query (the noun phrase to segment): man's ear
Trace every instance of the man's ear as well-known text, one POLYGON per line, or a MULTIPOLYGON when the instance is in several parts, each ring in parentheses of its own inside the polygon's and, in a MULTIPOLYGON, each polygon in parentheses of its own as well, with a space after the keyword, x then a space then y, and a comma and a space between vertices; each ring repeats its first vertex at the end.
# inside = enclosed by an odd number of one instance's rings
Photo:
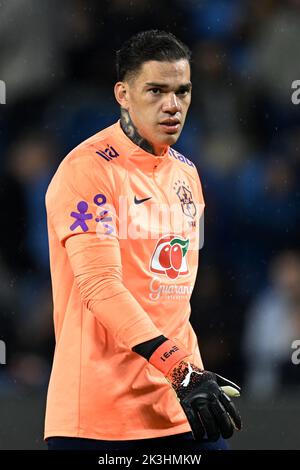
POLYGON ((127 110, 129 109, 129 96, 128 84, 125 82, 118 82, 115 84, 114 91, 115 97, 117 101, 120 105, 123 108, 127 110))

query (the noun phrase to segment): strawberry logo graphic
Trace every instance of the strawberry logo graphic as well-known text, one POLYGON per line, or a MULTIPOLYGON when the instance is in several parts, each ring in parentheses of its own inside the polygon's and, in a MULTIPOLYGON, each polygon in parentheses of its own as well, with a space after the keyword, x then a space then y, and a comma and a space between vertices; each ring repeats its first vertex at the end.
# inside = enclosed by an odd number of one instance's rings
POLYGON ((184 239, 179 236, 169 235, 161 238, 158 242, 153 253, 150 265, 150 270, 153 272, 166 275, 169 279, 176 279, 180 275, 184 275, 189 274, 186 257, 189 245, 189 239, 184 239))

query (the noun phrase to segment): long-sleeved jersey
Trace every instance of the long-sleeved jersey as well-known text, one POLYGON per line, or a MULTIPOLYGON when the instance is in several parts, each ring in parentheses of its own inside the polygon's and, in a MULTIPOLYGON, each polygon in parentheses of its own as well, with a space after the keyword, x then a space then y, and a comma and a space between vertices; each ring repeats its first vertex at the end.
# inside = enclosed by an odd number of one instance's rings
POLYGON ((83 142, 66 156, 58 168, 47 190, 46 198, 56 346, 48 391, 45 428, 45 438, 52 436, 64 436, 111 440, 143 439, 187 432, 190 427, 173 391, 163 375, 143 358, 131 350, 133 346, 162 334, 181 343, 191 354, 196 365, 203 367, 196 337, 190 323, 190 298, 194 284, 198 265, 199 223, 204 207, 201 186, 195 165, 170 147, 160 158, 148 153, 136 145, 126 136, 118 122, 83 142))

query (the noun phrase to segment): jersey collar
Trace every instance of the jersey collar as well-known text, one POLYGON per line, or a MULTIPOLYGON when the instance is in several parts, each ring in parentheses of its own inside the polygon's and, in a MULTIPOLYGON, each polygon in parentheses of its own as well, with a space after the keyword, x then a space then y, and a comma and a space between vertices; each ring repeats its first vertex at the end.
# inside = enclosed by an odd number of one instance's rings
POLYGON ((121 142, 123 150, 126 152, 127 159, 142 169, 151 171, 161 165, 161 163, 170 158, 169 150, 170 148, 168 145, 166 151, 162 156, 156 156, 146 151, 137 145, 126 135, 122 129, 120 123, 119 119, 114 126, 114 131, 116 135, 119 142, 121 142))

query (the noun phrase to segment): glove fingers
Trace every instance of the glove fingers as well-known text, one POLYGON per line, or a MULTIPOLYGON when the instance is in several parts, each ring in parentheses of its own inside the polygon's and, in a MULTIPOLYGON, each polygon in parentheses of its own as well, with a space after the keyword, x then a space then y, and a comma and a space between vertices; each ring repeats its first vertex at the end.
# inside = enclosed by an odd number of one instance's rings
POLYGON ((220 401, 216 399, 216 401, 211 402, 209 406, 212 414, 215 416, 216 421, 218 424, 221 434, 224 439, 228 439, 229 438, 233 435, 234 429, 233 425, 224 407, 220 401))
POLYGON ((190 404, 186 405, 185 406, 182 402, 182 406, 184 411, 186 415, 193 434, 195 440, 198 441, 202 441, 205 434, 205 429, 199 416, 195 410, 194 410, 190 404))
POLYGON ((242 426, 241 418, 236 408, 228 396, 223 392, 220 395, 220 400, 222 404, 227 412, 234 426, 237 430, 240 430, 242 426))
MULTIPOLYGON (((219 428, 215 419, 214 414, 212 414, 209 408, 209 406, 201 406, 197 405, 197 401, 196 399, 193 403, 193 407, 194 409, 198 414, 204 428, 206 432, 207 438, 211 441, 216 441, 220 438, 220 433, 219 428)), ((213 402, 217 401, 216 397, 215 399, 214 397, 213 402)))

